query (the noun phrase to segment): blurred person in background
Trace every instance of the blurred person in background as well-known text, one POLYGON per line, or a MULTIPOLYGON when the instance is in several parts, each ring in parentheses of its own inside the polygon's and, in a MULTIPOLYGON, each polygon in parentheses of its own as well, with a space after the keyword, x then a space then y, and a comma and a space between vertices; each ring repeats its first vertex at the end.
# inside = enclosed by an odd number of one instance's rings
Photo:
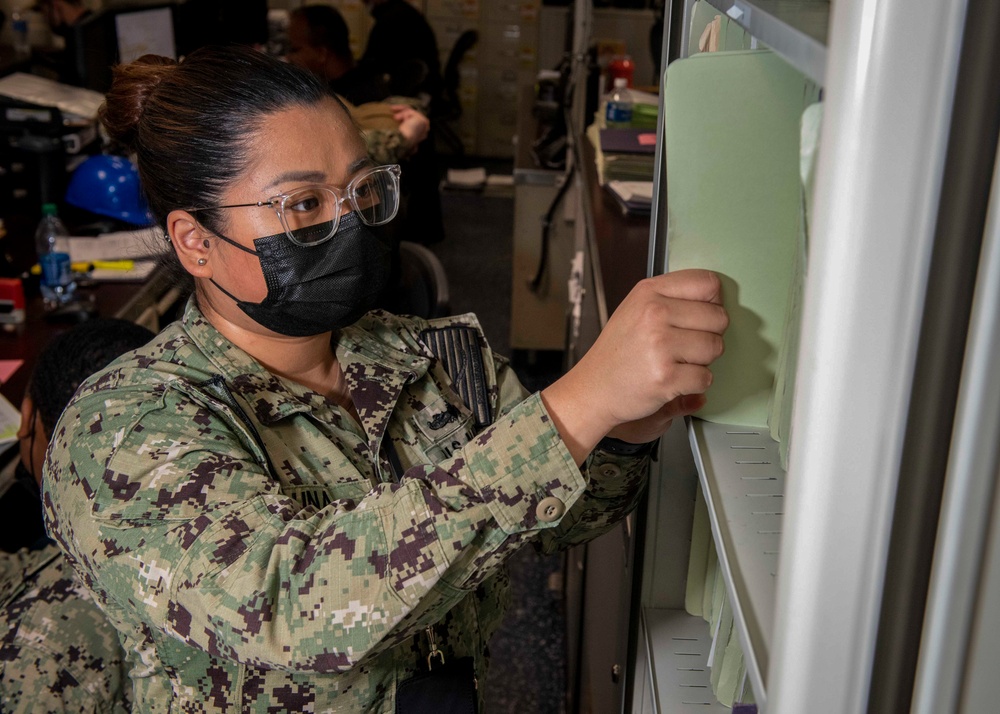
POLYGON ((94 17, 94 12, 84 5, 83 0, 40 0, 32 8, 44 16, 52 33, 64 39, 64 47, 36 50, 35 55, 42 65, 55 72, 57 80, 63 83, 78 86, 84 82, 75 60, 78 50, 76 45, 77 39, 71 29, 82 24, 94 17))
POLYGON ((87 588, 76 577, 56 544, 45 535, 41 511, 40 489, 45 452, 60 415, 81 382, 120 355, 146 344, 154 335, 149 330, 124 320, 94 320, 77 326, 55 337, 40 354, 23 401, 18 435, 20 461, 17 481, 0 501, 5 541, 22 545, 16 552, 0 554, 0 709, 6 713, 42 714, 46 712, 130 712, 131 684, 115 628, 109 624, 87 588))
POLYGON ((422 102, 414 96, 420 89, 414 85, 409 99, 394 96, 392 83, 378 68, 379 64, 362 62, 355 64, 350 48, 348 26, 336 8, 325 5, 307 5, 293 11, 290 16, 288 61, 309 70, 327 82, 331 90, 343 100, 366 140, 370 156, 378 163, 400 163, 403 171, 401 181, 403 195, 399 217, 392 229, 397 238, 424 244, 432 244, 444 239, 444 228, 439 189, 440 173, 429 118, 414 107, 422 102), (391 118, 397 124, 394 132, 392 125, 391 118))

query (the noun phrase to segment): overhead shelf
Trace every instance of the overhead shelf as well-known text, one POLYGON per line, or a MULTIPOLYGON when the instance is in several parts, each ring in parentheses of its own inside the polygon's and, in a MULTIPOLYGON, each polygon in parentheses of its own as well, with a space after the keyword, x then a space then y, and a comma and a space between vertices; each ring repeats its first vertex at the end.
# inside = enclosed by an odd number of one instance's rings
POLYGON ((714 7, 731 18, 758 40, 769 47, 804 74, 822 86, 824 82, 826 59, 826 48, 831 0, 706 0, 714 7))
POLYGON ((775 618, 774 610, 778 556, 784 509, 785 472, 779 466, 778 444, 770 438, 767 430, 712 423, 691 417, 688 421, 689 436, 707 506, 719 560, 733 612, 735 626, 743 649, 747 673, 759 704, 766 702, 765 686, 769 653, 775 618))

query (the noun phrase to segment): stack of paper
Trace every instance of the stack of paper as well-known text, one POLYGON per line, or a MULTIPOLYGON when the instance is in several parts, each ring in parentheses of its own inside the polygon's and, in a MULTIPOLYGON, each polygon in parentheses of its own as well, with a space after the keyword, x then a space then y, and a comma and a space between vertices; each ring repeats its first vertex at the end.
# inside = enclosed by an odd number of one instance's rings
POLYGON ((647 215, 651 212, 653 187, 653 181, 630 181, 610 180, 604 185, 620 206, 624 215, 647 215))
POLYGON ((0 393, 0 448, 4 447, 17 441, 17 432, 20 426, 21 416, 19 410, 8 400, 0 393))
POLYGON ((59 246, 63 251, 68 253, 73 264, 88 264, 92 266, 88 273, 89 280, 100 282, 141 281, 149 277, 155 268, 157 259, 168 250, 169 246, 158 229, 148 228, 132 231, 122 231, 93 236, 72 236, 65 239, 65 243, 59 246))
POLYGON ((0 95, 31 104, 55 107, 65 114, 70 124, 73 117, 86 122, 96 118, 98 110, 104 99, 103 95, 94 91, 63 84, 41 77, 24 73, 14 73, 0 79, 0 95))
POLYGON ((448 169, 445 182, 445 187, 451 189, 481 190, 487 184, 487 176, 486 169, 481 167, 466 169, 448 169))
POLYGON ((586 129, 587 136, 594 148, 599 184, 603 186, 610 180, 631 181, 651 181, 654 173, 654 158, 657 132, 645 129, 613 129, 603 128, 596 122, 586 129))
POLYGON ((656 130, 632 128, 604 128, 599 130, 599 147, 605 163, 605 181, 617 180, 626 181, 643 181, 652 179, 654 171, 654 158, 656 142, 656 130))

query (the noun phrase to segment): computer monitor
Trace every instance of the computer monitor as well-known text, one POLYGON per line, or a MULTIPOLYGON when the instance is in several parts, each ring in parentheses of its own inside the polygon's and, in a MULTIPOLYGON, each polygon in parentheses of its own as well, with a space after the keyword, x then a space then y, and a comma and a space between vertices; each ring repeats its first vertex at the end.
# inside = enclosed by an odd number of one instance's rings
POLYGON ((64 81, 104 93, 110 88, 112 67, 116 64, 131 61, 145 54, 156 54, 176 58, 176 44, 174 28, 174 3, 165 3, 160 5, 116 6, 98 12, 71 28, 66 40, 66 50, 69 75, 64 81))
POLYGON ((168 6, 116 13, 115 19, 118 55, 118 61, 122 63, 130 62, 146 54, 154 54, 176 59, 176 47, 173 24, 172 8, 168 6))

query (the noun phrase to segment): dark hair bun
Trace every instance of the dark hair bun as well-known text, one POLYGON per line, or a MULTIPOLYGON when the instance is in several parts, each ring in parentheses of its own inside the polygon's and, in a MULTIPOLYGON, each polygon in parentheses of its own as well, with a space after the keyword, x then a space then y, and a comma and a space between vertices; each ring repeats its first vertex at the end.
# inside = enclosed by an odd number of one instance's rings
POLYGON ((176 68, 178 63, 173 59, 156 55, 145 55, 128 64, 117 65, 113 70, 112 86, 106 95, 104 104, 100 107, 99 118, 111 138, 133 151, 141 120, 149 97, 160 83, 176 68))

